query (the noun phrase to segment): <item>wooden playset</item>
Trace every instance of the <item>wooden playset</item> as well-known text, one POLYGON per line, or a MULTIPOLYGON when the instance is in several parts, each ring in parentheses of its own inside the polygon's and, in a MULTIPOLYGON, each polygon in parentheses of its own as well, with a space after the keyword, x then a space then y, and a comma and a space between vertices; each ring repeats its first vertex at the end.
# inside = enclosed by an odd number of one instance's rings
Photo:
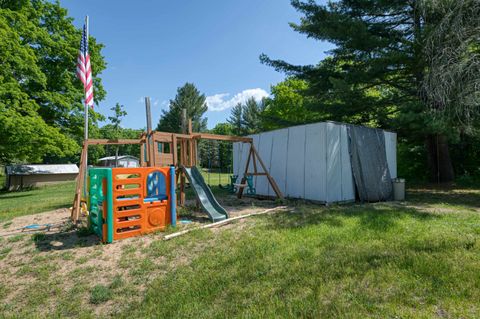
POLYGON ((228 214, 218 203, 196 167, 198 160, 198 141, 202 139, 246 143, 250 144, 250 151, 244 173, 240 183, 235 185, 238 197, 242 197, 244 188, 250 189, 247 179, 253 176, 266 176, 277 197, 284 197, 274 180, 270 175, 253 144, 253 140, 247 137, 220 135, 192 132, 191 120, 187 122, 185 113, 183 119, 183 134, 152 131, 149 116, 149 106, 147 102, 147 131, 138 139, 121 139, 117 140, 89 139, 84 141, 80 161, 80 169, 71 216, 73 223, 78 222, 82 208, 86 206, 92 230, 105 242, 111 242, 115 240, 139 235, 155 231, 163 230, 169 225, 176 226, 176 205, 184 206, 185 202, 185 187, 187 179, 194 191, 198 204, 202 206, 213 222, 228 218, 228 214), (87 173, 86 168, 88 145, 121 145, 123 144, 140 144, 140 168, 89 168, 87 173), (248 172, 252 160, 253 172, 248 172), (175 195, 178 182, 178 199, 175 195), (260 171, 256 165, 262 166, 260 171))

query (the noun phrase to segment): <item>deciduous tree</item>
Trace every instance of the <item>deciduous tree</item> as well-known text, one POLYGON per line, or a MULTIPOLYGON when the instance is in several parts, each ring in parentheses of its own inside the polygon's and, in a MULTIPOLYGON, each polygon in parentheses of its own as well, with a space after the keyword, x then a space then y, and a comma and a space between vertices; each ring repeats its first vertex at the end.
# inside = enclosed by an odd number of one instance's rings
MULTIPOLYGON (((67 16, 67 11, 58 4, 43 0, 2 0, 0 4, 0 156, 1 163, 20 162, 30 162, 55 161, 71 158, 79 151, 83 133, 83 109, 82 98, 84 93, 81 82, 76 78, 75 70, 81 32, 72 25, 72 18, 67 16)), ((104 99, 105 93, 98 75, 106 66, 100 51, 103 46, 90 37, 90 50, 94 80, 95 96, 97 100, 104 99)), ((91 116, 92 124, 96 123, 98 115, 92 112, 91 116)))

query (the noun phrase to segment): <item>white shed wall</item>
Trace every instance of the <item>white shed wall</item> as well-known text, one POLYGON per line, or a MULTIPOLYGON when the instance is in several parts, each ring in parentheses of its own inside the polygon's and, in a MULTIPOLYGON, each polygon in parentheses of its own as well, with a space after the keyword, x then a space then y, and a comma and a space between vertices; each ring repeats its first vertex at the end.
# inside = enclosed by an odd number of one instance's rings
MULTIPOLYGON (((285 196, 293 198, 301 198, 329 203, 355 200, 355 188, 352 174, 348 144, 347 125, 333 122, 322 122, 277 130, 253 135, 254 144, 267 168, 285 196)), ((234 174, 239 175, 239 180, 243 176, 250 145, 242 143, 234 143, 233 149, 234 163, 234 174)), ((396 133, 385 131, 386 151, 388 165, 393 179, 397 176, 396 169, 396 133)), ((275 196, 265 176, 258 176, 253 178, 256 189, 258 195, 275 196)), ((250 163, 249 172, 253 172, 253 163, 250 163)), ((257 167, 260 171, 261 167, 257 160, 257 167)))
POLYGON ((326 197, 327 187, 326 172, 327 168, 326 161, 327 157, 326 146, 326 123, 317 123, 315 124, 306 125, 305 155, 304 164, 304 171, 305 178, 304 183, 305 187, 304 198, 319 201, 325 201, 326 197))

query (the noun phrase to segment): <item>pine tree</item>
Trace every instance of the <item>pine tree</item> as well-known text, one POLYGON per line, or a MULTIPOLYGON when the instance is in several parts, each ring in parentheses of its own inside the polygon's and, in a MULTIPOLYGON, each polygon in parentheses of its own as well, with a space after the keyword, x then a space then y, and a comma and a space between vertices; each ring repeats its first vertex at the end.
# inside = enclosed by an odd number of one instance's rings
POLYGON ((257 102, 253 97, 248 99, 243 107, 242 118, 242 126, 245 133, 248 134, 258 133, 261 129, 261 122, 260 115, 263 109, 263 105, 262 102, 257 102))
POLYGON ((231 115, 227 121, 232 127, 236 135, 243 135, 244 133, 242 122, 243 106, 241 103, 239 103, 233 107, 231 111, 231 115))
POLYGON ((177 133, 181 133, 182 119, 182 109, 187 109, 187 118, 192 119, 192 129, 196 132, 201 132, 207 130, 207 118, 203 117, 208 108, 205 95, 200 93, 193 83, 187 83, 183 86, 178 88, 176 97, 172 100, 170 100, 170 105, 168 111, 163 110, 157 129, 159 131, 177 133))
MULTIPOLYGON (((421 144, 427 145, 428 161, 432 180, 451 181, 454 176, 448 145, 448 137, 456 134, 461 124, 453 118, 445 118, 434 116, 433 110, 439 109, 437 103, 426 90, 425 81, 431 69, 431 58, 426 50, 433 30, 440 26, 445 16, 444 10, 455 5, 456 1, 353 0, 341 0, 322 5, 312 1, 292 0, 292 6, 303 14, 300 24, 291 24, 293 29, 311 38, 336 44, 330 56, 316 65, 296 66, 281 60, 273 60, 264 55, 260 56, 262 62, 299 79, 307 81, 309 88, 306 93, 313 100, 309 108, 331 119, 385 128, 394 128, 402 135, 421 144)), ((463 4, 473 1, 462 0, 463 4)))

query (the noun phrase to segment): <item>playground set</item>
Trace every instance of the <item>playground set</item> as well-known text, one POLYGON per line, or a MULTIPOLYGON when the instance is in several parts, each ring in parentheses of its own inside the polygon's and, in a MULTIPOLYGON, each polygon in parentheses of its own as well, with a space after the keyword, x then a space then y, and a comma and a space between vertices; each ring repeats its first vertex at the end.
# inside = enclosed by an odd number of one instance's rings
POLYGON ((146 99, 147 121, 147 131, 138 139, 121 139, 117 140, 95 139, 84 140, 80 161, 80 170, 76 188, 71 218, 74 223, 78 223, 82 209, 87 215, 91 229, 107 244, 116 240, 145 234, 156 231, 163 231, 169 225, 175 228, 177 220, 176 207, 185 205, 185 188, 187 180, 195 194, 197 202, 207 214, 213 223, 229 218, 227 211, 219 204, 197 166, 198 160, 198 141, 203 140, 210 140, 248 143, 250 148, 244 174, 239 184, 235 183, 239 176, 231 176, 230 190, 237 193, 238 198, 242 197, 245 187, 248 195, 254 194, 252 176, 265 176, 278 198, 283 198, 283 194, 271 176, 253 144, 253 139, 246 137, 221 135, 192 132, 191 120, 187 121, 185 111, 182 120, 182 134, 151 131, 150 105, 146 99), (140 144, 140 168, 89 168, 87 173, 87 154, 89 145, 122 145, 125 144, 140 144), (253 172, 248 171, 253 165, 253 172), (262 170, 257 169, 259 164, 262 170))

